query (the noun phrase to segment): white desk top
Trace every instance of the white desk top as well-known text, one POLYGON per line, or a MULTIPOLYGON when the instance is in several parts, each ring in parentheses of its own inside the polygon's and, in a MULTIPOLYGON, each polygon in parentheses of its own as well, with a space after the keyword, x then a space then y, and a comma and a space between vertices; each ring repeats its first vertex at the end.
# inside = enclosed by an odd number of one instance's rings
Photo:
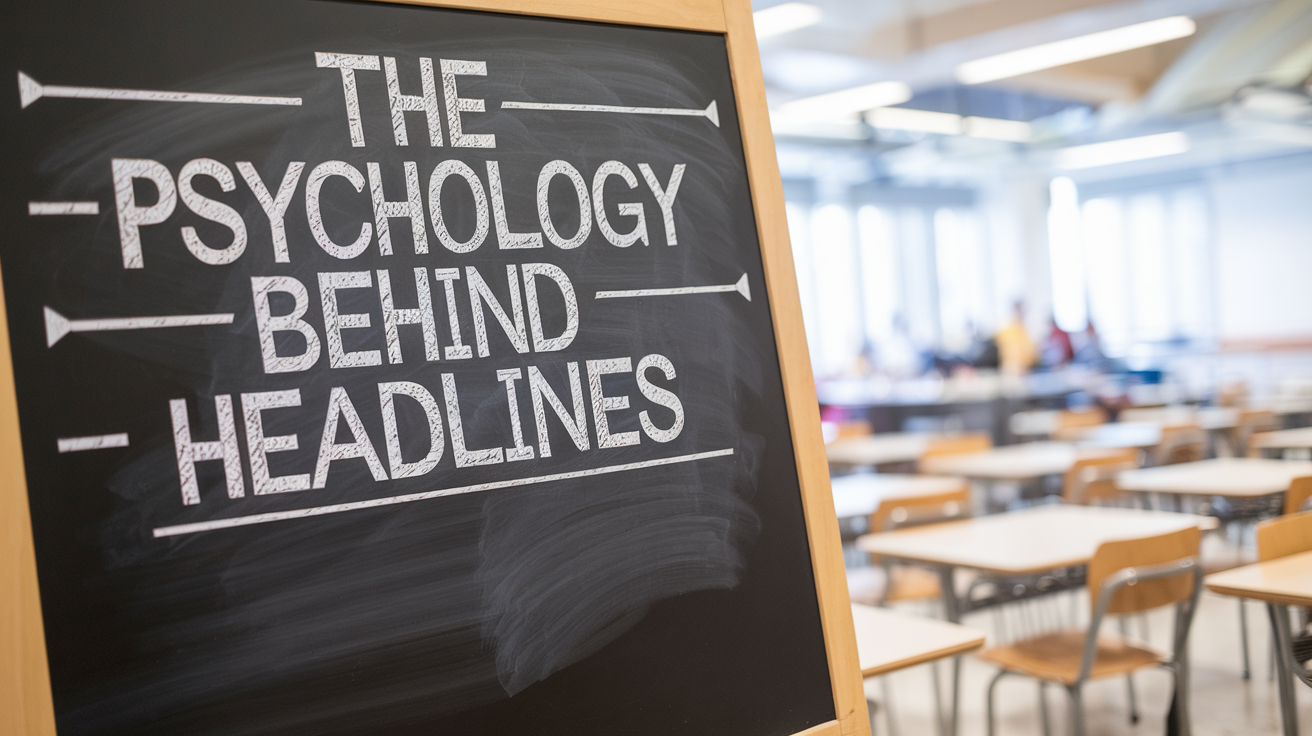
POLYGON ((1250 441, 1251 446, 1257 448, 1283 449, 1288 448, 1312 448, 1312 426, 1300 428, 1258 433, 1254 434, 1250 441))
POLYGON ((1202 428, 1208 430, 1221 430, 1236 427, 1239 420, 1239 410, 1231 407, 1211 407, 1197 408, 1190 406, 1170 406, 1149 408, 1127 408, 1120 413, 1120 420, 1127 423, 1153 423, 1162 426, 1176 426, 1196 423, 1202 428))
POLYGON ((1150 422, 1119 422, 1093 426, 1073 434, 1079 447, 1099 448, 1142 448, 1153 447, 1161 443, 1162 425, 1150 422))
POLYGON ((1312 463, 1254 458, 1217 458, 1202 461, 1123 471, 1117 475, 1117 486, 1126 491, 1249 497, 1266 495, 1287 490, 1293 478, 1312 475, 1312 463))
POLYGON ((944 621, 914 616, 887 609, 858 604, 852 604, 859 659, 863 677, 870 677, 974 650, 982 646, 985 640, 985 632, 944 621))
POLYGON ((1218 593, 1290 605, 1312 606, 1312 551, 1310 551, 1244 566, 1207 576, 1205 582, 1207 588, 1218 593))
POLYGON ((1063 473, 1069 470, 1078 459, 1109 454, 1112 450, 1090 449, 1079 449, 1074 444, 1057 442, 1033 442, 994 448, 983 452, 950 455, 925 459, 921 467, 925 472, 974 478, 1022 480, 1063 473))
POLYGON ((919 459, 931 442, 937 435, 925 433, 882 433, 836 440, 825 447, 829 462, 851 465, 871 466, 889 463, 914 461, 919 459))
POLYGON ((834 477, 832 481, 833 497, 838 518, 844 518, 869 515, 875 511, 883 500, 913 498, 947 493, 960 489, 965 483, 964 479, 950 476, 925 476, 917 475, 860 473, 851 475, 834 477))
POLYGON ((904 559, 943 565, 974 568, 1002 574, 1026 574, 1087 563, 1101 543, 1108 541, 1153 536, 1195 526, 1206 529, 1217 526, 1216 519, 1197 515, 1118 508, 1052 505, 994 515, 862 536, 855 545, 863 551, 904 559))

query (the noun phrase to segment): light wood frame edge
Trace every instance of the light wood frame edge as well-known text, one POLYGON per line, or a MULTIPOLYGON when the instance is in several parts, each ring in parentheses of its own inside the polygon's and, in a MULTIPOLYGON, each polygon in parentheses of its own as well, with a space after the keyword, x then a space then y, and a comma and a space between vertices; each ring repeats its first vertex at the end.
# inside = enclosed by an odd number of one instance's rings
MULTIPOLYGON (((796 736, 869 734, 869 728, 838 530, 819 426, 818 405, 809 361, 784 210, 784 198, 767 111, 764 87, 749 0, 673 0, 615 3, 604 0, 539 0, 530 8, 521 0, 378 0, 390 2, 724 33, 726 40, 781 369, 807 527, 837 720, 810 728, 796 736)), ((17 596, 0 596, 0 732, 37 736, 56 736, 21 449, 14 382, 3 293, 0 288, 0 457, 7 461, 0 473, 0 591, 17 590, 17 596)))
POLYGON ((55 736, 56 731, 45 643, 21 442, 6 307, 0 282, 0 734, 19 736, 55 736))
POLYGON ((839 530, 820 425, 819 408, 804 327, 785 211, 785 200, 768 113, 764 81, 749 0, 722 0, 726 29, 725 34, 752 197, 807 529, 836 713, 841 735, 871 733, 861 674, 839 530))

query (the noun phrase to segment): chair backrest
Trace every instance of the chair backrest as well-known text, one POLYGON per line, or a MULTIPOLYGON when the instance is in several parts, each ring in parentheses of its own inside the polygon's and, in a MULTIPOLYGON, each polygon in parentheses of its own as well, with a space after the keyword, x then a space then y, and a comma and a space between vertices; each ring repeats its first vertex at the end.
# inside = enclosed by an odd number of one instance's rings
POLYGON ((932 495, 882 501, 870 517, 870 532, 875 533, 888 531, 911 524, 943 521, 960 518, 970 515, 971 505, 969 483, 963 480, 961 487, 956 490, 932 495))
POLYGON ((1260 432, 1279 429, 1279 423, 1274 413, 1268 410, 1250 410, 1240 412, 1237 424, 1233 434, 1235 444, 1234 451, 1237 456, 1251 455, 1251 440, 1253 435, 1260 432))
POLYGON ((1074 428, 1081 428, 1100 425, 1106 423, 1106 414, 1101 408, 1096 407, 1080 411, 1068 410, 1062 411, 1058 417, 1058 430, 1074 428))
POLYGON ((1283 514, 1288 515, 1297 513, 1303 510, 1304 505, 1312 495, 1312 476, 1295 478, 1286 492, 1283 514))
POLYGON ((1102 457, 1090 458, 1078 460, 1064 476, 1063 497, 1067 503, 1086 505, 1093 501, 1119 497, 1120 491, 1113 481, 1117 472, 1139 467, 1137 450, 1127 449, 1102 457))
POLYGON ((1259 561, 1266 561, 1306 551, 1312 550, 1312 511, 1283 516, 1260 523, 1256 529, 1256 537, 1259 561))
POLYGON ((837 427, 838 431, 836 439, 842 439, 865 436, 872 434, 872 426, 870 422, 866 420, 847 420, 838 422, 837 427))
MULTIPOLYGON (((1090 593, 1091 611, 1096 609, 1103 581, 1118 571, 1132 567, 1142 567, 1172 562, 1198 556, 1201 533, 1198 527, 1190 527, 1179 531, 1151 537, 1106 542, 1099 546, 1089 564, 1087 577, 1090 593)), ((1107 613, 1135 613, 1190 599, 1193 593, 1193 576, 1196 572, 1152 580, 1142 580, 1133 585, 1124 586, 1114 595, 1108 608, 1107 613)))
POLYGON ((1206 458, 1207 438, 1206 432, 1194 423, 1186 425, 1164 426, 1161 431, 1161 440, 1152 452, 1155 465, 1167 465, 1201 460, 1206 458))
POLYGON ((920 459, 921 465, 927 459, 949 455, 966 454, 985 451, 992 448, 992 442, 990 436, 984 433, 973 433, 954 436, 938 437, 929 442, 920 459))

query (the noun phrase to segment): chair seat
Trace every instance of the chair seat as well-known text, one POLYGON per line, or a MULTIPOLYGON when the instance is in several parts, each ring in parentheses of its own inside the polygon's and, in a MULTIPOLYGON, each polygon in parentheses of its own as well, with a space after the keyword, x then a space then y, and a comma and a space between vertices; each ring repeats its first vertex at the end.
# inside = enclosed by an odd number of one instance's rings
MULTIPOLYGON (((977 654, 978 658, 1007 670, 1050 681, 1071 685, 1077 681, 1084 647, 1087 635, 1085 631, 1072 630, 1047 634, 1020 641, 1009 645, 987 649, 977 654)), ((1121 675, 1137 669, 1162 663, 1167 659, 1162 653, 1130 642, 1118 636, 1099 637, 1095 662, 1090 673, 1090 679, 1121 675)))

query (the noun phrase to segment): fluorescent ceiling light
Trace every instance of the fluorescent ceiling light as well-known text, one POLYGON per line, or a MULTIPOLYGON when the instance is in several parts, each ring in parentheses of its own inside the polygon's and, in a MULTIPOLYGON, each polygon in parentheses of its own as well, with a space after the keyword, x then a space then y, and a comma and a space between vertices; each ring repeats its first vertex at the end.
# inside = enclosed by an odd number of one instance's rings
POLYGON ((1174 16, 1013 51, 964 63, 957 67, 957 79, 964 84, 976 84, 1010 77, 1152 45, 1192 35, 1196 29, 1194 21, 1186 16, 1174 16))
POLYGON ((757 39, 763 39, 779 35, 818 23, 823 15, 822 11, 816 6, 800 2, 788 2, 755 12, 753 16, 757 39))
POLYGON ((1189 151, 1188 138, 1184 132, 1166 133, 1065 148, 1056 152, 1056 164, 1065 169, 1083 169, 1179 154, 1189 151))
POLYGON ((879 128, 928 132, 946 135, 960 135, 963 131, 962 117, 955 114, 894 107, 885 107, 872 110, 865 114, 865 119, 870 125, 879 128))
POLYGON ((974 137, 1020 142, 1028 141, 1031 135, 1030 124, 1025 122, 981 117, 964 117, 954 114, 894 107, 882 107, 865 113, 865 120, 871 125, 878 128, 926 132, 947 135, 966 135, 974 137))
POLYGON ((1028 122, 979 117, 968 117, 963 120, 967 136, 1017 142, 1028 142, 1032 136, 1032 128, 1028 122))
POLYGON ((778 110, 793 119, 822 120, 849 119, 866 110, 903 103, 912 98, 911 90, 907 84, 897 81, 886 81, 790 101, 779 106, 778 110))

